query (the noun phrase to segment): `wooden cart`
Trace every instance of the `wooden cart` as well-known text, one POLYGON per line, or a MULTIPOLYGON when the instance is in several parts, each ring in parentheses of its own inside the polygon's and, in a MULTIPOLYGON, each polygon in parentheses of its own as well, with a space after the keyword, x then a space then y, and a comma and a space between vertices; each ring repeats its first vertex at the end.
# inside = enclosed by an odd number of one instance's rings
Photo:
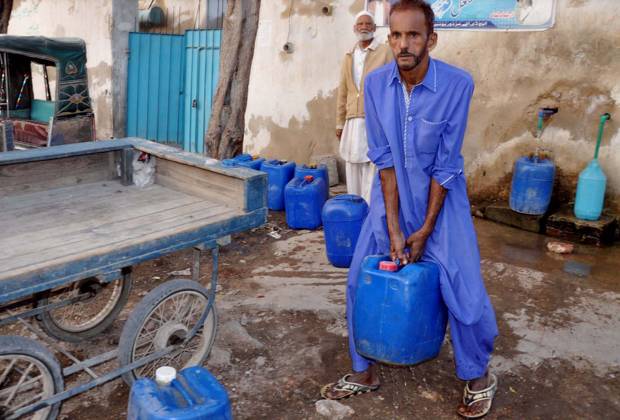
POLYGON ((230 240, 230 235, 262 225, 266 220, 266 174, 249 169, 222 167, 218 161, 139 139, 91 142, 0 154, 0 325, 18 321, 36 333, 41 331, 25 320, 34 317, 47 336, 40 335, 39 341, 17 336, 0 336, 0 418, 16 418, 30 413, 37 419, 55 419, 63 400, 121 376, 130 384, 136 377, 152 375, 156 367, 165 364, 179 368, 203 362, 208 355, 215 337, 216 321, 214 302, 217 279, 218 246, 230 240), (131 266, 187 248, 194 248, 193 279, 177 279, 166 282, 151 290, 132 311, 123 328, 117 349, 87 360, 80 360, 63 348, 62 341, 74 342, 94 337, 111 324, 128 299, 131 287, 131 266), (154 159, 154 184, 143 187, 134 186, 132 168, 138 155, 144 160, 154 159), (199 283, 200 253, 211 250, 213 262, 210 288, 199 283), (64 378, 83 371, 93 379, 70 389, 64 389, 64 378), (96 374, 91 367, 118 358, 119 368, 103 375, 96 374), (50 348, 72 360, 72 365, 61 367, 50 348))

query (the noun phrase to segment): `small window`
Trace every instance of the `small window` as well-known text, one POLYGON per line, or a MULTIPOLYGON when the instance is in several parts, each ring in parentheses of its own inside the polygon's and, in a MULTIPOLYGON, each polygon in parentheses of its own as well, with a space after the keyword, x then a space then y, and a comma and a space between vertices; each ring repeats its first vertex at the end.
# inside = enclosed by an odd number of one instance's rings
POLYGON ((33 62, 32 61, 31 66, 32 85, 33 99, 49 101, 56 101, 56 68, 53 66, 49 66, 33 62))
POLYGON ((227 0, 207 0, 207 8, 206 25, 206 29, 223 29, 223 18, 226 12, 227 4, 227 0))

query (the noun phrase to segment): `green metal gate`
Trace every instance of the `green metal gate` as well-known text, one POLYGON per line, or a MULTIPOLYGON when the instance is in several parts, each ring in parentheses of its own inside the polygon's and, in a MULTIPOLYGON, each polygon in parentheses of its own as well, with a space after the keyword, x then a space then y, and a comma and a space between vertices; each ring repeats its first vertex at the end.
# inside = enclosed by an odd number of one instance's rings
POLYGON ((212 101, 217 84, 219 73, 219 63, 221 36, 221 30, 192 30, 185 33, 185 86, 186 92, 184 104, 184 127, 183 146, 185 150, 204 154, 204 138, 211 115, 212 101))
POLYGON ((191 30, 182 35, 139 33, 130 33, 129 50, 127 109, 127 135, 139 137, 160 142, 177 144, 185 150, 200 153, 204 153, 204 139, 211 113, 212 98, 216 89, 218 78, 221 30, 191 30))

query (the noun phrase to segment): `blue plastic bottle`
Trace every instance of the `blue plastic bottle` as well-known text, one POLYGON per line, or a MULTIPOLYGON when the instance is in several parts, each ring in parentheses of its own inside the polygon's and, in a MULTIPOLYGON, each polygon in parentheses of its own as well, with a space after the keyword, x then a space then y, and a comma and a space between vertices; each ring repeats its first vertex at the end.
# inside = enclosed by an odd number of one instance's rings
POLYGON ((385 256, 369 256, 363 262, 357 285, 353 317, 353 334, 357 351, 365 357, 386 363, 400 365, 413 365, 438 356, 444 338, 447 322, 447 309, 443 301, 440 290, 438 267, 433 263, 426 262, 410 264, 400 268, 385 256))
POLYGON ((253 160, 253 158, 251 154, 245 153, 241 153, 243 154, 240 154, 235 157, 237 161, 241 162, 245 161, 249 161, 253 160))
POLYGON ((577 187, 574 209, 575 215, 578 219, 590 220, 594 221, 599 219, 603 210, 606 184, 606 177, 598 162, 599 151, 602 140, 605 123, 612 117, 608 112, 600 116, 599 127, 595 151, 594 158, 580 174, 577 187))
POLYGON ((300 178, 294 177, 285 188, 285 199, 286 217, 287 225, 293 229, 315 229, 321 226, 321 211, 325 201, 324 195, 325 187, 325 181, 321 178, 315 178, 310 175, 300 178))
POLYGON ((277 160, 265 160, 261 166, 261 171, 266 172, 268 176, 268 208, 271 210, 280 211, 285 209, 284 198, 284 190, 289 181, 294 177, 295 163, 277 160))
POLYGON ((515 162, 513 174, 509 204, 511 209, 520 213, 532 215, 541 215, 546 212, 550 203, 553 189, 555 172, 555 166, 550 160, 524 156, 520 158, 515 162))
POLYGON ((355 195, 343 194, 335 197, 327 201, 323 207, 322 216, 323 223, 327 257, 331 264, 337 267, 346 268, 350 266, 353 255, 361 229, 363 223, 368 213, 368 205, 362 197, 355 195))
POLYGON ((237 166, 239 162, 249 161, 253 160, 251 155, 246 153, 247 154, 240 154, 232 158, 222 160, 222 164, 225 166, 237 166))
POLYGON ((325 189, 324 192, 325 200, 329 199, 329 183, 328 170, 326 164, 320 164, 318 165, 304 165, 296 167, 294 177, 298 178, 302 178, 309 175, 315 178, 320 178, 324 180, 325 189))
POLYGON ((229 159, 225 159, 221 162, 223 166, 236 167, 240 166, 243 167, 248 167, 256 170, 260 170, 261 165, 264 160, 263 158, 254 158, 251 154, 244 153, 229 159))
POLYGON ((598 159, 593 159, 580 174, 577 187, 574 209, 575 216, 580 219, 594 221, 599 219, 603 210, 607 179, 599 164, 598 159))
POLYGON ((238 161, 238 166, 251 168, 252 169, 256 170, 260 170, 262 164, 265 160, 264 158, 260 158, 256 157, 249 160, 238 161))
POLYGON ((232 167, 238 166, 237 165, 238 161, 234 158, 228 158, 230 159, 225 159, 221 162, 223 166, 232 167))
POLYGON ((203 367, 196 366, 187 368, 181 371, 167 384, 158 383, 150 379, 143 378, 136 380, 132 387, 128 407, 128 420, 215 420, 232 420, 232 414, 231 405, 226 391, 220 383, 203 367))

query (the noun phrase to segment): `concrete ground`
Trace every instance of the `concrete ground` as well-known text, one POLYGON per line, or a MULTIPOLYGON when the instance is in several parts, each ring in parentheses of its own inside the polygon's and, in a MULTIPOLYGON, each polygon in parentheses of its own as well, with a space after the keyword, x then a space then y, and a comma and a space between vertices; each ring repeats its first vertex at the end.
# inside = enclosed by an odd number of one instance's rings
MULTIPOLYGON (((620 418, 620 247, 600 248, 577 246, 574 254, 563 256, 546 252, 545 246, 549 238, 476 219, 484 275, 497 315, 500 332, 492 367, 499 379, 499 389, 492 412, 487 418, 542 419, 589 419, 620 418)), ((349 368, 345 314, 345 270, 332 267, 325 258, 322 231, 291 231, 286 229, 283 214, 273 213, 267 226, 233 238, 233 243, 223 249, 217 302, 220 318, 218 335, 208 365, 229 391, 237 419, 322 419, 315 408, 320 386, 347 373, 349 368), (277 231, 282 238, 276 239, 268 234, 277 231)), ((455 410, 464 385, 455 378, 450 346, 447 341, 437 359, 409 368, 382 367, 383 384, 380 391, 342 401, 355 412, 350 418, 367 419, 457 418, 455 410)), ((83 357, 115 346, 123 324, 131 309, 146 291, 171 277, 170 272, 190 267, 191 253, 183 252, 137 267, 132 300, 110 330, 95 341, 74 346, 73 350, 83 357)), ((63 407, 61 418, 119 419, 126 414, 128 388, 119 380, 68 401, 63 407)))

